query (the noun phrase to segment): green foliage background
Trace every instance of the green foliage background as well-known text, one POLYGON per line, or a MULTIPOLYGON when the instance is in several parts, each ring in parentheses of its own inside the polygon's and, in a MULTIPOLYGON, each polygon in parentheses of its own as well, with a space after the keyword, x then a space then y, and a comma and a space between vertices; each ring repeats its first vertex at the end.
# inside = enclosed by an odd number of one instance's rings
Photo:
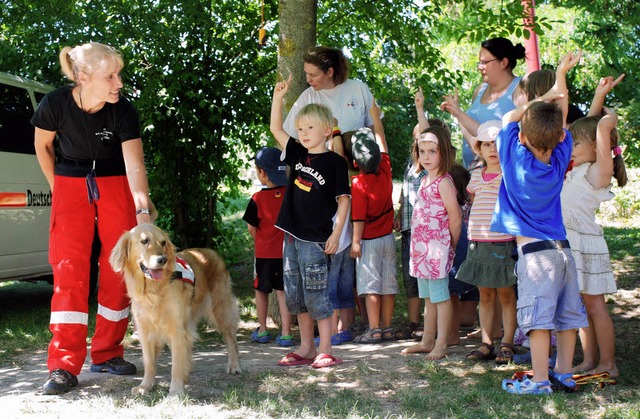
MULTIPOLYGON (((181 246, 215 246, 221 235, 221 206, 227 206, 248 185, 241 177, 258 145, 274 144, 267 131, 272 86, 276 79, 278 34, 277 0, 264 0, 268 37, 266 45, 259 48, 257 40, 261 3, 257 0, 240 1, 222 0, 93 0, 73 1, 51 0, 3 0, 0 9, 0 70, 55 85, 66 83, 60 74, 57 56, 62 46, 97 41, 118 47, 127 61, 123 74, 127 92, 140 112, 152 197, 160 211, 159 225, 173 232, 174 241, 181 246)), ((424 89, 428 114, 453 122, 438 109, 443 94, 459 87, 462 102, 467 104, 479 78, 475 68, 479 42, 493 36, 504 36, 521 43, 530 34, 522 28, 523 7, 520 2, 466 0, 462 1, 368 0, 318 1, 317 43, 343 48, 350 58, 353 76, 368 83, 386 114, 384 121, 395 175, 400 177, 411 143, 411 131, 416 120, 412 97, 419 85, 424 89)), ((620 134, 627 147, 627 164, 638 165, 640 158, 638 141, 640 107, 637 93, 640 28, 640 4, 634 1, 536 1, 537 27, 543 66, 554 67, 565 52, 580 48, 586 53, 582 64, 570 74, 571 100, 586 110, 599 76, 627 74, 623 83, 616 88, 609 101, 621 114, 620 134)), ((522 76, 525 65, 518 65, 516 72, 522 76)))

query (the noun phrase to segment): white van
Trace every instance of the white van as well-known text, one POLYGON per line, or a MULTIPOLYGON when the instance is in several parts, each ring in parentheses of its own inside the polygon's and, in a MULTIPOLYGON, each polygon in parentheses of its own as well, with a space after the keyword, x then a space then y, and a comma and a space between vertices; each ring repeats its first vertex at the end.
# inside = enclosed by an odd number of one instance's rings
POLYGON ((0 72, 0 281, 34 278, 52 274, 48 261, 49 224, 51 207, 51 190, 36 159, 34 145, 34 129, 30 122, 38 103, 53 87, 0 72))

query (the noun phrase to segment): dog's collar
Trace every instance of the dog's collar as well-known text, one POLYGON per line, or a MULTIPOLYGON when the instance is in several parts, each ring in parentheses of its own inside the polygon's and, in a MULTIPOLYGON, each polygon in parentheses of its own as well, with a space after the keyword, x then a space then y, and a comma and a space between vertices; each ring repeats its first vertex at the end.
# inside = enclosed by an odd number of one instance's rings
MULTIPOLYGON (((177 280, 188 283, 195 286, 195 276, 193 271, 189 264, 184 260, 176 256, 175 266, 170 278, 170 282, 177 280)), ((154 270, 147 267, 140 261, 140 268, 146 278, 155 281, 159 281, 162 277, 162 270, 160 269, 154 270)))

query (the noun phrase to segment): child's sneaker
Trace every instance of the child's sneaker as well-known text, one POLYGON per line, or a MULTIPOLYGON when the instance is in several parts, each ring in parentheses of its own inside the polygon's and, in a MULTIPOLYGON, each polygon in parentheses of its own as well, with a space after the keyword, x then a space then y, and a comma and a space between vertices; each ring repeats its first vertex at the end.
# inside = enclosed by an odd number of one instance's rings
POLYGON ((527 378, 523 380, 505 379, 502 382, 502 388, 510 394, 517 394, 521 395, 523 394, 546 395, 554 393, 549 380, 539 382, 535 382, 527 378))
POLYGON ((548 373, 550 379, 552 383, 552 388, 556 390, 562 390, 566 392, 573 392, 577 390, 577 385, 573 378, 573 373, 571 372, 563 374, 559 374, 554 371, 553 367, 550 367, 548 373))
POLYGON ((284 347, 290 347, 294 345, 293 336, 291 335, 278 335, 275 340, 278 345, 284 347))
POLYGON ((268 343, 271 339, 271 337, 268 331, 260 332, 259 333, 259 328, 258 326, 254 332, 252 332, 251 338, 253 342, 262 343, 268 343))

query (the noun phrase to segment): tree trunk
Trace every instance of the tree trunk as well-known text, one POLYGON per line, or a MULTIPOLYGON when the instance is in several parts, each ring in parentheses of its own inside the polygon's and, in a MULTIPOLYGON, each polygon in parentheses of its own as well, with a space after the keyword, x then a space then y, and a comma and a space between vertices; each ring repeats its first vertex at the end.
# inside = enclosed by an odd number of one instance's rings
MULTIPOLYGON (((317 0, 279 0, 279 27, 280 31, 279 38, 278 63, 279 79, 287 79, 291 73, 293 78, 285 99, 283 110, 285 117, 299 95, 308 87, 303 69, 303 57, 306 51, 315 46, 316 38, 317 8, 317 0)), ((278 303, 275 291, 269 295, 268 315, 280 328, 281 322, 278 303)))
POLYGON ((279 41, 278 62, 279 78, 288 78, 289 74, 293 74, 293 80, 285 98, 284 110, 286 114, 300 94, 308 87, 303 69, 303 57, 306 51, 316 45, 317 0, 279 0, 279 41))

